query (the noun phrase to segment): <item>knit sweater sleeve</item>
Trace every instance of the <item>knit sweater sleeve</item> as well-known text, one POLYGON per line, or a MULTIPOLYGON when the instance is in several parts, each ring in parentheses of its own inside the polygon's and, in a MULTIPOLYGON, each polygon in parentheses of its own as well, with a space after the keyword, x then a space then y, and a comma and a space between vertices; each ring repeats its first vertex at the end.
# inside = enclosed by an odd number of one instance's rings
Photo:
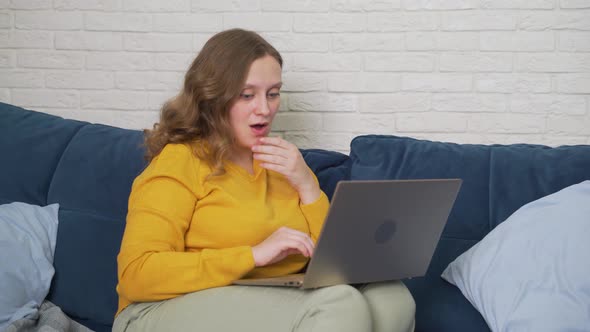
MULTIPOLYGON (((307 222, 310 231, 310 235, 313 241, 316 243, 324 223, 329 207, 329 202, 328 198, 322 190, 319 198, 315 201, 311 203, 307 204, 301 204, 300 207, 307 222)), ((315 181, 318 182, 317 177, 316 179, 314 174, 315 181)))

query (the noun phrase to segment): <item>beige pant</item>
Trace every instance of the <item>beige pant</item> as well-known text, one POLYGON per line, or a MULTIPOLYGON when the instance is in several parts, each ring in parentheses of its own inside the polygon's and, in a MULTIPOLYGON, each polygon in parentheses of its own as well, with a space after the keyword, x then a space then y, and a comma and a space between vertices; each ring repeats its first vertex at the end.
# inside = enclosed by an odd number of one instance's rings
POLYGON ((279 287, 233 286, 214 288, 192 293, 165 301, 132 304, 118 315, 113 326, 113 332, 154 331, 198 331, 213 332, 217 331, 274 332, 290 331, 343 332, 379 332, 414 331, 415 302, 407 289, 401 282, 385 282, 365 285, 358 289, 347 285, 341 285, 311 290, 304 290, 279 287))

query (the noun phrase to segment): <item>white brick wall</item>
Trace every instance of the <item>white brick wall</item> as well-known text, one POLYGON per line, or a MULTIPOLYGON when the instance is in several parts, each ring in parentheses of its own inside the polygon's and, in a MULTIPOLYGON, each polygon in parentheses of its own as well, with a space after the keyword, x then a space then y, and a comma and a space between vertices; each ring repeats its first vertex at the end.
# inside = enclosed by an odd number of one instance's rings
POLYGON ((134 129, 150 127, 157 118, 159 106, 181 88, 184 72, 198 51, 210 36, 223 29, 241 27, 258 31, 280 50, 285 59, 282 105, 274 127, 275 132, 301 146, 347 151, 352 138, 360 134, 390 134, 464 143, 491 143, 590 144, 590 0, 173 0, 0 0, 0 101, 62 116, 134 129))

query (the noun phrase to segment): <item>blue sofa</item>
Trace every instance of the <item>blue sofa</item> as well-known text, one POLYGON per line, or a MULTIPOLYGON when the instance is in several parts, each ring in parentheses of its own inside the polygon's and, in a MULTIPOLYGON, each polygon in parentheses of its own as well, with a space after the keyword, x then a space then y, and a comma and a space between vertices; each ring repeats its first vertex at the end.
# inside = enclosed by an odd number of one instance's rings
MULTIPOLYGON (((110 331, 117 304, 115 286, 117 282, 116 259, 125 223, 128 197, 132 182, 146 164, 143 158, 142 132, 66 119, 0 103, 0 151, 4 152, 0 168, 0 204, 16 201, 39 205, 60 203, 59 226, 54 262, 55 273, 47 299, 60 307, 70 317, 96 331, 110 331)), ((590 179, 590 146, 568 146, 553 148, 537 145, 474 145, 434 142, 403 137, 370 135, 357 137, 352 141, 350 156, 335 152, 311 149, 302 151, 307 162, 317 175, 323 190, 331 197, 337 182, 342 179, 381 179, 462 178, 463 184, 426 276, 405 281, 417 304, 416 331, 490 331, 482 317, 456 287, 443 280, 439 275, 449 263, 476 243, 522 205, 576 183, 590 179)))

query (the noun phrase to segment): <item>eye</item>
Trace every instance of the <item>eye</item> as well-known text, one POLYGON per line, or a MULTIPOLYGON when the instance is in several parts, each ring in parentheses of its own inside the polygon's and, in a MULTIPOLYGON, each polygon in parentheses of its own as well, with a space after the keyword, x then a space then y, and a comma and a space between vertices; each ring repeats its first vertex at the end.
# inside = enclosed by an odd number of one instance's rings
POLYGON ((271 99, 275 99, 280 97, 280 92, 278 91, 274 92, 269 92, 268 94, 268 98, 271 99))
POLYGON ((240 94, 240 98, 248 100, 253 98, 254 96, 254 94, 242 93, 240 94))

